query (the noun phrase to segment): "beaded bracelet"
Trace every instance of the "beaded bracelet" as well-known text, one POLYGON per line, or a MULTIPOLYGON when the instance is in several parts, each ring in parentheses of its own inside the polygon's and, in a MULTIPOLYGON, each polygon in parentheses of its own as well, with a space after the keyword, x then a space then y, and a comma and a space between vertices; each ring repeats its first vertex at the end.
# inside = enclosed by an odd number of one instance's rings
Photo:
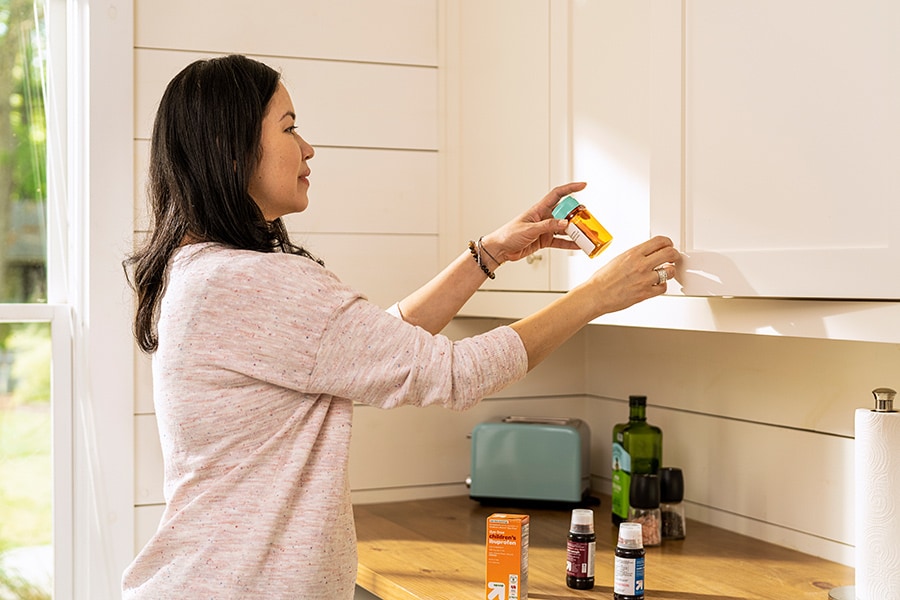
POLYGON ((478 245, 476 242, 469 240, 468 247, 473 257, 478 265, 488 278, 493 279, 495 278, 495 274, 488 269, 481 259, 480 239, 478 245))
POLYGON ((481 252, 485 253, 498 267, 501 263, 484 247, 482 241, 484 236, 480 236, 476 243, 478 251, 481 252))

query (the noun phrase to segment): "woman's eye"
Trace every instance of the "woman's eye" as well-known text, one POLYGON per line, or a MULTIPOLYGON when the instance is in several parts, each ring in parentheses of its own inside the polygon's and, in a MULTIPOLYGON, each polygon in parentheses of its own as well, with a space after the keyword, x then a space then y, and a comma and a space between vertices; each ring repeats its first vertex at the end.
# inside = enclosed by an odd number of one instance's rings
POLYGON ((292 125, 285 130, 286 133, 292 133, 290 134, 296 133, 297 127, 296 125, 292 125))

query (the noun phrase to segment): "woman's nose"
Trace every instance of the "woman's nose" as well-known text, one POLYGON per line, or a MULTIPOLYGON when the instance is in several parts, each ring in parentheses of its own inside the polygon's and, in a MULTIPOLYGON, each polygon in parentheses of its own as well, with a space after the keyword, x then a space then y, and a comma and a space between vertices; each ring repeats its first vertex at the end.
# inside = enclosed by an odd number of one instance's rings
POLYGON ((309 160, 313 158, 315 154, 314 148, 309 144, 301 137, 298 136, 298 140, 300 145, 302 155, 304 160, 309 160))

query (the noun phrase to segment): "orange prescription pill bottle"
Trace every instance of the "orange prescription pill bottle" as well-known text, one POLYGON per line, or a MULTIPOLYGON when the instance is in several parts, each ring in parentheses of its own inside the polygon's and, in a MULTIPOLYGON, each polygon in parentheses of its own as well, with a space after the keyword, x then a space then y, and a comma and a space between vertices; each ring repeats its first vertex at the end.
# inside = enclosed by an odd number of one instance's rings
POLYGON ((612 236, 589 211, 572 196, 566 196, 552 210, 553 218, 570 221, 565 233, 591 258, 594 258, 609 246, 613 238, 612 236))

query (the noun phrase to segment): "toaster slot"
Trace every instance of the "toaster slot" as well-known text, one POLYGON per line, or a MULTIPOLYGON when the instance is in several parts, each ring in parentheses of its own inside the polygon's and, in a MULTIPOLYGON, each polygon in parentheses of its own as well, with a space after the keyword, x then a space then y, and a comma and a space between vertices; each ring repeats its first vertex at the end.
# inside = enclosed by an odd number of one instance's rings
POLYGON ((543 424, 556 425, 570 425, 574 419, 557 417, 537 417, 515 416, 507 416, 502 419, 502 422, 507 423, 543 424))

